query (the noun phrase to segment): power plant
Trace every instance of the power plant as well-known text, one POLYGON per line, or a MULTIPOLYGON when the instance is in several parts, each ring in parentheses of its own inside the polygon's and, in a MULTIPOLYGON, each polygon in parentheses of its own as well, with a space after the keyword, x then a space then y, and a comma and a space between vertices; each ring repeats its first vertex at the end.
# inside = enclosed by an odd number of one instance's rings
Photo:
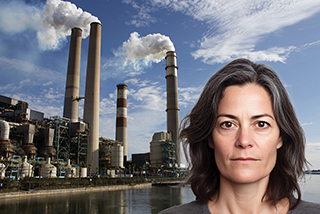
POLYGON ((158 132, 154 134, 150 143, 150 153, 138 154, 132 154, 132 160, 128 160, 128 151, 127 128, 127 84, 117 84, 117 91, 116 127, 115 140, 99 137, 99 113, 100 91, 100 66, 101 44, 101 23, 93 22, 90 26, 90 32, 85 91, 85 97, 79 97, 82 32, 81 28, 73 28, 71 35, 65 92, 63 117, 56 116, 44 119, 44 113, 28 109, 28 103, 0 95, 0 156, 5 159, 6 165, 0 164, 0 175, 9 177, 13 175, 22 177, 39 176, 45 177, 74 176, 86 177, 87 175, 98 174, 102 168, 113 169, 132 167, 149 168, 165 170, 175 169, 186 170, 181 161, 181 146, 177 140, 179 127, 179 113, 177 75, 177 57, 175 51, 168 51, 166 55, 166 64, 167 102, 167 132, 158 132), (83 120, 79 116, 79 103, 80 99, 84 99, 84 109, 83 120))

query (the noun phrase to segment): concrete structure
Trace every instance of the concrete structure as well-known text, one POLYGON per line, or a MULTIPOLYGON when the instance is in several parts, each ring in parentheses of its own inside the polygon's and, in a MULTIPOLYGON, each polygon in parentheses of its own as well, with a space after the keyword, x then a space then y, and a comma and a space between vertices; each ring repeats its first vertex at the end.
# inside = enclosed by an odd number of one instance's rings
POLYGON ((0 96, 0 107, 2 107, 8 109, 20 110, 28 108, 28 103, 12 98, 1 95, 0 96))
POLYGON ((52 158, 56 157, 56 151, 53 145, 54 133, 54 129, 50 128, 49 128, 41 130, 43 131, 44 140, 44 144, 41 149, 39 153, 40 156, 44 157, 48 157, 52 158))
POLYGON ((33 141, 36 129, 36 126, 32 124, 25 124, 17 127, 17 132, 23 133, 24 137, 23 144, 21 147, 24 151, 26 155, 27 155, 29 159, 33 159, 36 155, 37 153, 37 149, 33 143, 33 141))
POLYGON ((66 85, 64 107, 63 117, 70 118, 72 123, 74 122, 78 122, 79 112, 79 90, 80 72, 81 52, 82 30, 78 28, 73 28, 72 31, 70 44, 70 48, 68 66, 66 85))
POLYGON ((100 66, 101 44, 101 24, 95 22, 91 23, 88 58, 87 68, 86 85, 85 92, 84 115, 84 121, 88 123, 90 132, 89 133, 90 136, 87 151, 87 163, 91 165, 91 173, 96 173, 96 168, 99 167, 99 115, 100 81, 100 66))
POLYGON ((162 166, 168 167, 172 166, 175 162, 175 147, 173 143, 172 142, 171 136, 169 133, 163 132, 157 132, 159 133, 154 133, 152 140, 150 143, 150 163, 152 168, 158 168, 162 166))
POLYGON ((116 140, 120 142, 123 142, 123 149, 124 163, 126 163, 127 159, 127 85, 125 84, 118 84, 117 87, 118 88, 117 95, 117 109, 116 128, 116 140))
POLYGON ((179 115, 178 93, 177 74, 177 61, 176 52, 172 51, 168 51, 166 57, 166 67, 167 93, 167 132, 171 134, 172 141, 175 145, 176 155, 176 162, 177 164, 181 164, 181 147, 180 142, 179 144, 177 140, 178 136, 178 132, 180 124, 179 115))

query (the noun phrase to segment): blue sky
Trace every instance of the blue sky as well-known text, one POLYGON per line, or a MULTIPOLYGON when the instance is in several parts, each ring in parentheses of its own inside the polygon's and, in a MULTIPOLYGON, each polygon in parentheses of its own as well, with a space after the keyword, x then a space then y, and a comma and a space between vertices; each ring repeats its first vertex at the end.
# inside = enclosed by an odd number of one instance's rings
MULTIPOLYGON (((120 83, 128 83, 128 154, 149 152, 149 144, 154 132, 166 131, 166 89, 164 52, 174 47, 178 58, 178 78, 180 113, 181 120, 191 110, 208 78, 229 61, 239 57, 245 57, 257 62, 268 64, 275 69, 280 76, 288 91, 300 121, 306 133, 307 140, 306 155, 314 168, 320 168, 320 95, 320 67, 319 63, 320 49, 320 1, 314 0, 267 0, 263 1, 247 0, 242 1, 232 0, 109 0, 79 0, 68 2, 57 0, 44 1, 40 0, 0 0, 0 94, 28 102, 31 109, 45 112, 45 117, 62 116, 71 27, 80 27, 84 29, 83 37, 87 36, 90 22, 99 20, 102 24, 100 123, 100 136, 115 139, 116 99, 116 85, 120 83)), ((82 40, 80 96, 84 96, 88 43, 88 37, 82 40)), ((80 118, 83 114, 83 101, 80 101, 80 118)))

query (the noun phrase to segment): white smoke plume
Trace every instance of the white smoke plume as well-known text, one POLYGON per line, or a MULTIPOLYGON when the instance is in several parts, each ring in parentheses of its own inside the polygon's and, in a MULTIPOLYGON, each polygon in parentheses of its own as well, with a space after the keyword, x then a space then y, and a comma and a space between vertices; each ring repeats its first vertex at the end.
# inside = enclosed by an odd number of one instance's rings
POLYGON ((123 46, 126 50, 127 58, 132 61, 144 59, 144 60, 156 62, 157 63, 164 59, 167 51, 174 51, 175 49, 173 44, 169 37, 158 33, 154 34, 150 34, 144 37, 140 37, 140 35, 136 32, 134 32, 130 34, 130 38, 125 42, 124 41, 123 46))
POLYGON ((66 38, 67 36, 71 35, 71 29, 74 27, 78 27, 83 30, 82 37, 85 38, 89 35, 90 27, 90 22, 100 22, 98 18, 83 10, 70 2, 58 0, 47 0, 46 4, 42 7, 39 5, 30 5, 20 1, 16 0, 14 1, 7 1, 0 4, 0 29, 5 32, 10 33, 19 33, 27 29, 36 30, 40 48, 43 50, 52 50, 59 49, 62 43, 66 38))
POLYGON ((130 38, 121 45, 117 50, 113 51, 115 57, 106 61, 103 66, 103 69, 108 70, 113 70, 113 73, 108 72, 108 77, 123 76, 129 76, 131 77, 145 73, 144 69, 151 66, 152 63, 158 63, 165 58, 167 51, 175 51, 175 47, 169 37, 158 33, 148 35, 144 37, 140 37, 139 33, 135 32, 130 34, 130 38))

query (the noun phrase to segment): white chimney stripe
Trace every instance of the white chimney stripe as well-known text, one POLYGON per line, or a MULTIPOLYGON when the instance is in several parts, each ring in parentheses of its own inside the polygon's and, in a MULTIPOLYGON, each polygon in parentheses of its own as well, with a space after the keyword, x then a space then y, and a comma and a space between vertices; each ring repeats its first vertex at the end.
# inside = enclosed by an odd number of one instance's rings
POLYGON ((167 70, 166 74, 167 76, 172 75, 177 77, 177 69, 173 67, 168 67, 167 70))
POLYGON ((125 89, 119 89, 117 94, 117 98, 122 98, 126 99, 127 97, 127 90, 125 89))
POLYGON ((117 110, 117 117, 127 117, 127 108, 123 107, 118 107, 117 110))

